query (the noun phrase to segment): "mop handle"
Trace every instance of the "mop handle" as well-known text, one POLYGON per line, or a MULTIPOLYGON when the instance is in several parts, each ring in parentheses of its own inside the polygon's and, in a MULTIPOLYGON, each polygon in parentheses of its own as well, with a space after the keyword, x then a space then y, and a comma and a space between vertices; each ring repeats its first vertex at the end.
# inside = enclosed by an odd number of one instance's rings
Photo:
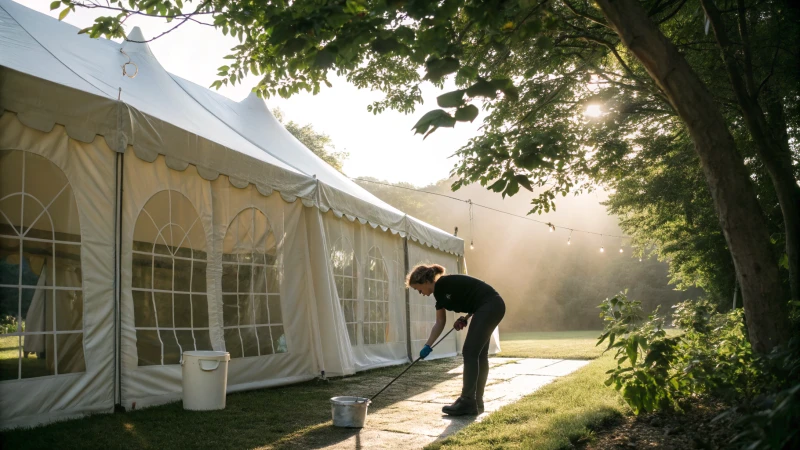
MULTIPOLYGON (((372 397, 371 397, 370 401, 372 401, 385 390, 404 374, 419 361, 424 358, 419 357, 410 364, 407 368, 391 381, 380 391, 372 397)), ((453 328, 452 328, 430 348, 434 349, 439 343, 441 343, 455 328, 455 323, 453 328)), ((466 316, 466 320, 469 320, 472 315, 471 313, 466 316)))

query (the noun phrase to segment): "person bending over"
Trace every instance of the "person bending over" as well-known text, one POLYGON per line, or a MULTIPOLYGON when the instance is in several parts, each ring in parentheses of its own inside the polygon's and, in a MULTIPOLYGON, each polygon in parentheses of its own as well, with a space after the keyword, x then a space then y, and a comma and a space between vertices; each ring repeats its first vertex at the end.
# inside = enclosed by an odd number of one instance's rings
MULTIPOLYGON (((465 275, 445 275, 445 268, 436 264, 421 264, 414 267, 406 277, 406 286, 425 296, 433 295, 436 300, 436 322, 425 345, 420 352, 420 358, 425 359, 432 351, 431 347, 446 326, 446 311, 473 314, 472 323, 468 330, 462 353, 464 362, 462 395, 451 405, 443 407, 442 411, 449 415, 474 415, 484 412, 483 395, 489 372, 488 352, 491 335, 505 315, 505 303, 495 289, 481 280, 465 275)), ((467 326, 467 319, 463 316, 456 320, 454 328, 460 330, 467 326)))

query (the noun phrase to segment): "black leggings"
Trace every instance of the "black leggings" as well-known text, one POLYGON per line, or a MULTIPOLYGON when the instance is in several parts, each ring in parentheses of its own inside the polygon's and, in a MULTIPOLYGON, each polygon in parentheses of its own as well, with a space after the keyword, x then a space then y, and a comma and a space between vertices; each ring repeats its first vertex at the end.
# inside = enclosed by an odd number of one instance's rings
POLYGON ((495 296, 485 300, 473 315, 462 352, 464 361, 462 397, 477 399, 482 401, 489 370, 488 354, 491 335, 504 316, 505 312, 505 304, 500 296, 495 296))

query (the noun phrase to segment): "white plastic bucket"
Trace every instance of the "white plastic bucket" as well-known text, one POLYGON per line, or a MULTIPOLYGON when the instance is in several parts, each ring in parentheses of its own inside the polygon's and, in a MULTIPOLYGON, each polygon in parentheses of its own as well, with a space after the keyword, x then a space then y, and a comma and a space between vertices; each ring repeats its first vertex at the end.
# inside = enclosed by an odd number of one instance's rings
POLYGON ((183 353, 181 364, 182 368, 183 406, 185 410, 220 410, 225 408, 226 402, 227 374, 228 363, 230 356, 229 352, 215 351, 187 351, 183 353))
POLYGON ((333 425, 338 427, 353 428, 363 428, 366 420, 368 405, 372 402, 367 398, 349 396, 331 397, 332 415, 333 425))

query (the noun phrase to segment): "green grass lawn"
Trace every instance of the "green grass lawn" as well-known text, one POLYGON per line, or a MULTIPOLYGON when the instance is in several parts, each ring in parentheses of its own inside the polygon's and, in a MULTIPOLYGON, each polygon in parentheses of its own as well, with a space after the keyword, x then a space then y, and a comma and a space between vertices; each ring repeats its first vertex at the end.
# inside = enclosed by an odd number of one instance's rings
POLYGON ((571 331, 567 332, 536 332, 514 333, 501 333, 501 353, 497 356, 508 357, 528 357, 558 359, 594 359, 600 356, 605 346, 595 346, 597 339, 602 333, 601 331, 571 331))
POLYGON ((594 430, 629 412, 620 395, 614 390, 604 385, 605 372, 615 366, 614 359, 606 355, 573 373, 541 388, 534 393, 513 404, 507 405, 494 413, 481 422, 472 424, 445 440, 428 446, 430 450, 449 449, 533 449, 542 450, 572 448, 575 444, 590 440, 594 430))
MULTIPOLYGON (((210 447, 223 449, 262 448, 317 448, 337 443, 353 435, 353 431, 331 427, 329 398, 338 395, 372 395, 391 380, 402 368, 388 367, 328 381, 312 381, 285 387, 245 392, 228 395, 226 410, 203 412, 183 411, 181 402, 126 413, 98 415, 27 430, 16 430, 0 433, 5 448, 105 449, 110 448, 187 448, 210 447)), ((605 371, 612 367, 614 360, 605 355, 583 368, 492 414, 481 423, 471 425, 433 448, 561 448, 590 436, 594 427, 627 412, 617 392, 604 386, 605 371)), ((579 358, 583 355, 594 355, 597 332, 539 333, 509 334, 501 336, 502 356, 558 358, 579 358), (557 351, 550 344, 558 344, 557 351)), ((448 379, 461 376, 447 373, 461 364, 461 358, 449 358, 418 364, 369 407, 371 413, 428 390, 448 379)))

